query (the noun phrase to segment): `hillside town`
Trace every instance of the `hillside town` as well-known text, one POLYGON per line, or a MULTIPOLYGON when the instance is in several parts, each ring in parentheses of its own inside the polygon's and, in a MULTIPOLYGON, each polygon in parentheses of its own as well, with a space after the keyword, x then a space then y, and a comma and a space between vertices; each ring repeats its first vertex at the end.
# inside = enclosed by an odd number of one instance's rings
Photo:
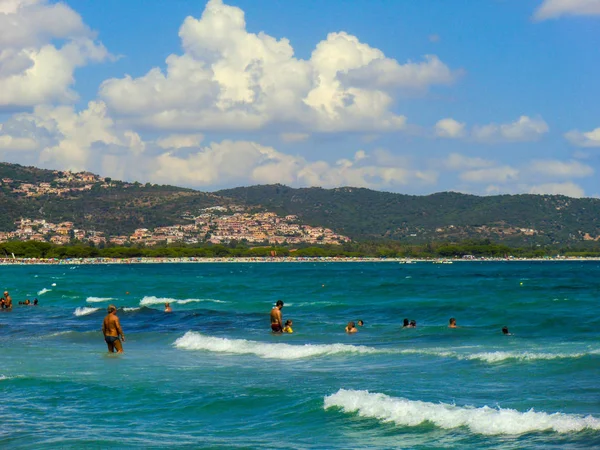
POLYGON ((101 247, 108 245, 124 245, 137 244, 147 246, 178 243, 191 245, 201 243, 226 244, 233 241, 260 244, 338 244, 351 241, 349 237, 334 233, 331 229, 300 224, 297 217, 290 215, 281 218, 271 212, 252 213, 242 212, 243 208, 238 206, 223 207, 219 206, 202 209, 197 217, 187 212, 182 216, 191 223, 158 227, 154 229, 138 228, 131 235, 117 236, 107 236, 102 232, 76 228, 73 222, 51 223, 41 219, 23 218, 15 222, 16 230, 9 232, 0 232, 0 243, 12 240, 50 242, 59 245, 64 245, 77 241, 101 247))
MULTIPOLYGON (((88 172, 52 171, 55 176, 53 180, 44 182, 32 183, 34 182, 24 182, 5 177, 1 179, 0 187, 8 189, 11 193, 23 195, 27 197, 38 197, 44 195, 64 196, 73 193, 91 190, 95 184, 102 188, 109 188, 111 179, 109 178, 104 178, 88 172)), ((126 183, 123 187, 129 187, 126 183)))
MULTIPOLYGON (((135 245, 152 246, 178 243, 191 245, 203 243, 226 244, 233 241, 260 244, 337 244, 352 241, 349 237, 334 233, 331 229, 301 224, 296 216, 291 215, 280 217, 271 212, 248 213, 244 206, 228 205, 201 209, 195 214, 189 211, 182 214, 181 219, 186 223, 162 226, 152 229, 138 228, 131 235, 109 236, 102 232, 75 226, 71 221, 52 223, 43 219, 21 218, 15 222, 15 231, 0 232, 0 243, 13 240, 48 242, 59 245, 80 242, 102 247, 109 245, 135 245)), ((87 172, 52 171, 53 179, 43 182, 25 182, 5 177, 1 179, 0 187, 20 196, 37 197, 44 195, 63 196, 91 190, 95 188, 110 188, 112 180, 87 172)), ((119 182, 119 188, 129 188, 135 184, 119 182)))

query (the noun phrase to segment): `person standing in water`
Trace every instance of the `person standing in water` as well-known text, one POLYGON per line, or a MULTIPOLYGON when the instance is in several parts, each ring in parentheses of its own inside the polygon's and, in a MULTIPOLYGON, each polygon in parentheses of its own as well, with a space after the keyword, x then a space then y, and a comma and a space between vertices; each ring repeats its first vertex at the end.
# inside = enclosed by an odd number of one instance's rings
POLYGON ((273 333, 283 333, 283 323, 281 311, 285 303, 281 300, 277 300, 275 307, 273 307, 270 313, 271 329, 273 333))
POLYGON ((116 352, 119 353, 123 353, 122 342, 126 341, 118 318, 116 314, 117 308, 113 305, 109 305, 107 310, 108 312, 103 321, 102 327, 102 331, 110 353, 116 352))
POLYGON ((4 296, 2 300, 2 308, 5 309, 12 309, 12 299, 8 291, 4 291, 4 296))

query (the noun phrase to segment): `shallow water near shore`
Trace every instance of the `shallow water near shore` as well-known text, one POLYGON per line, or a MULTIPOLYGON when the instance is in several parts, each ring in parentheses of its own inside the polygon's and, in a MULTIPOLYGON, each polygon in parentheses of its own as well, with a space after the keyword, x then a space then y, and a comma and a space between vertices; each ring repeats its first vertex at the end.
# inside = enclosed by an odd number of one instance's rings
POLYGON ((274 264, 270 263, 0 266, 0 279, 13 298, 13 311, 0 311, 0 422, 0 448, 259 448, 284 446, 288 448, 600 448, 600 371, 599 262, 477 262, 399 264, 395 262, 274 264), (126 335, 124 355, 108 355, 100 330, 107 305, 115 304, 126 335), (268 312, 278 298, 284 300, 283 316, 294 320, 293 335, 270 334, 268 312), (347 321, 366 321, 354 336, 343 332, 347 321), (404 317, 417 320, 417 329, 401 329, 404 317), (17 302, 38 297, 40 306, 20 306, 17 302), (448 329, 448 318, 455 317, 460 328, 448 329), (163 313, 163 304, 170 301, 173 313, 163 313), (507 325, 513 335, 502 336, 501 327, 507 325))

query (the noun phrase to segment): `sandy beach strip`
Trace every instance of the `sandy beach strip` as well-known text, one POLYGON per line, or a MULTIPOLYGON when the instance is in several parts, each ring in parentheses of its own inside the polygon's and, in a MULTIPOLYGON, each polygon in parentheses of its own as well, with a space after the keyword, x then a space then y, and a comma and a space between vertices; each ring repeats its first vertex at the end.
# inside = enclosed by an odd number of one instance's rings
POLYGON ((575 257, 515 258, 517 257, 501 258, 484 257, 480 258, 390 258, 366 257, 138 257, 134 258, 73 258, 67 259, 45 258, 0 258, 0 265, 82 265, 115 264, 154 264, 177 263, 333 263, 342 262, 349 263, 382 262, 402 264, 427 263, 450 264, 457 262, 490 261, 500 262, 523 261, 527 262, 560 261, 600 261, 600 257, 591 257, 587 258, 575 257))

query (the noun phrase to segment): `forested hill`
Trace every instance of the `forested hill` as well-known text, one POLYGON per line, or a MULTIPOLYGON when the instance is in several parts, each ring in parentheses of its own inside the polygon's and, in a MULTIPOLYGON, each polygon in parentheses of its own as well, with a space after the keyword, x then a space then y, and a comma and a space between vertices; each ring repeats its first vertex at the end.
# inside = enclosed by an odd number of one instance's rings
POLYGON ((172 186, 123 182, 85 172, 77 173, 47 170, 0 162, 0 231, 13 231, 19 218, 44 219, 49 222, 72 221, 76 227, 101 231, 111 236, 129 234, 139 227, 150 228, 187 223, 203 208, 235 204, 252 210, 271 211, 283 215, 298 215, 299 223, 330 228, 355 240, 391 239, 411 243, 478 238, 504 242, 508 244, 555 244, 565 246, 600 243, 600 199, 575 199, 563 196, 537 195, 510 195, 481 197, 449 192, 423 196, 412 196, 348 187, 333 189, 311 188, 295 189, 281 185, 268 185, 236 188, 210 193, 172 186))
POLYGON ((14 164, 0 163, 0 211, 0 231, 14 231, 16 221, 21 218, 40 219, 55 223, 70 221, 74 223, 75 227, 100 231, 112 236, 132 233, 137 228, 142 227, 147 228, 182 223, 182 217, 185 213, 202 208, 223 204, 224 200, 216 195, 173 186, 122 182, 84 172, 80 173, 46 170, 14 164))
POLYGON ((591 242, 600 237, 600 199, 585 198, 579 199, 554 195, 506 195, 481 197, 450 192, 440 193, 424 196, 412 196, 348 187, 332 189, 311 188, 295 189, 281 185, 270 185, 238 188, 219 191, 215 193, 249 205, 258 205, 281 214, 297 214, 303 222, 330 227, 338 232, 355 238, 370 239, 382 238, 415 242, 423 242, 445 239, 490 238, 516 244, 533 243, 568 245, 577 242, 591 242))

